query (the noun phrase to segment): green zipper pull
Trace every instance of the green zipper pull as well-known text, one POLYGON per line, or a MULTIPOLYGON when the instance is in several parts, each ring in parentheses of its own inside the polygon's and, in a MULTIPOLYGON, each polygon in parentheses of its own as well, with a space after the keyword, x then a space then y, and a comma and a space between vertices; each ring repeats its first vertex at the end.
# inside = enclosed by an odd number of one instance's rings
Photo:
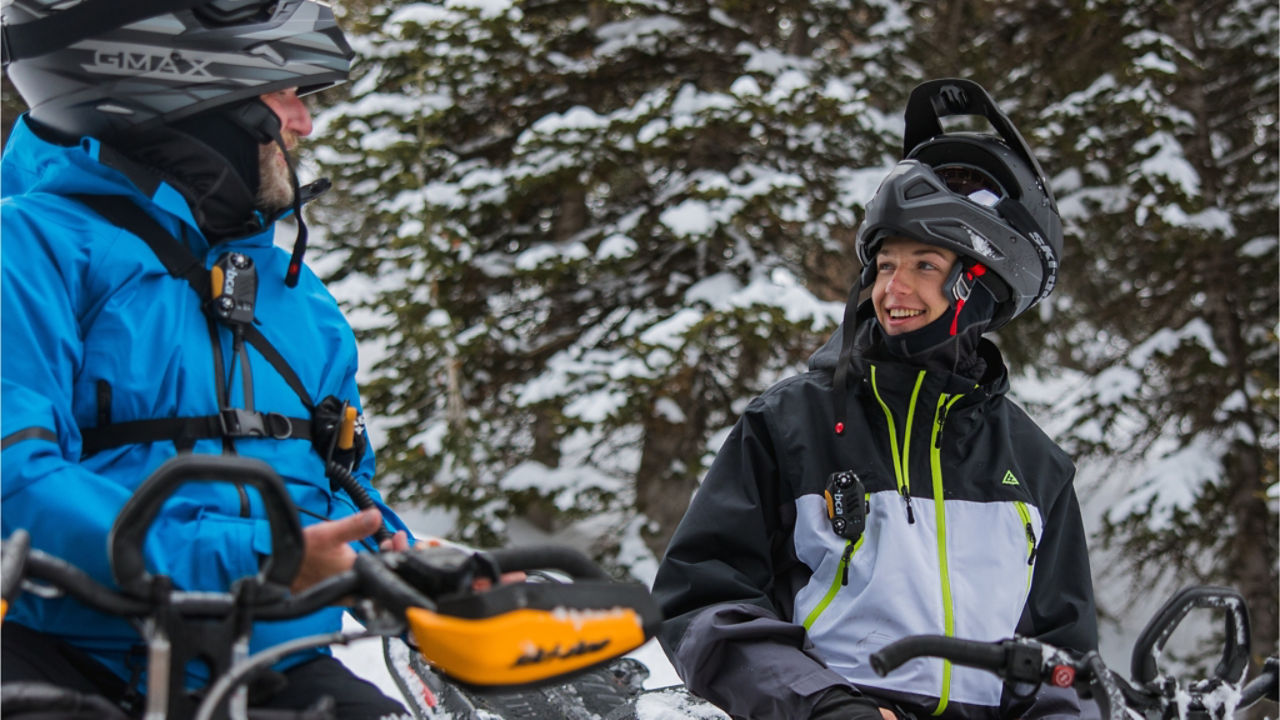
POLYGON ((852 541, 846 541, 846 545, 841 559, 840 564, 842 571, 842 578, 841 582, 842 586, 848 586, 849 566, 849 562, 853 553, 855 546, 852 541))

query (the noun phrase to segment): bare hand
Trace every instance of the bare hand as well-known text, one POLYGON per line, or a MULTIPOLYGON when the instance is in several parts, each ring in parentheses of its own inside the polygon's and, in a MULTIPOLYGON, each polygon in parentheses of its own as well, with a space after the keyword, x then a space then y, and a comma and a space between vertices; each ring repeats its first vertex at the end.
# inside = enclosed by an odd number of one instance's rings
POLYGON ((409 550, 409 545, 407 533, 403 530, 399 530, 389 539, 385 540, 380 543, 380 550, 384 552, 401 552, 409 550))
POLYGON ((897 715, 891 709, 880 707, 880 712, 884 720, 897 720, 897 715))
MULTIPOLYGON (((349 543, 363 539, 374 533, 381 524, 381 515, 377 509, 371 508, 345 518, 317 523, 303 529, 304 557, 300 568, 291 585, 291 590, 295 595, 332 576, 351 569, 356 558, 356 553, 349 543)), ((407 548, 407 540, 402 540, 407 548)))

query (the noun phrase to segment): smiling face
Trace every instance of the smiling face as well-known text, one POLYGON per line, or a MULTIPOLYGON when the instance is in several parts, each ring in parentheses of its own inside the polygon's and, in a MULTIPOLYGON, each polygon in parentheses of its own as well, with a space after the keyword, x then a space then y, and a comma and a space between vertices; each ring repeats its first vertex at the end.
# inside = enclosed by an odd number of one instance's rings
POLYGON ((951 306, 951 300, 943 293, 943 284, 957 259, 957 254, 950 250, 908 239, 891 237, 884 240, 875 258, 877 273, 871 297, 876 316, 883 330, 890 336, 920 329, 942 316, 951 306))

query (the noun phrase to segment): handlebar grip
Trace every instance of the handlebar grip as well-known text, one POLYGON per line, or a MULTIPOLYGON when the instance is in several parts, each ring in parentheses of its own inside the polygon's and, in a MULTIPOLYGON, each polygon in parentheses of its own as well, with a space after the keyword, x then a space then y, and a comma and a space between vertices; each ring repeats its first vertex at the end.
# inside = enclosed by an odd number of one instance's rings
POLYGON ((407 608, 414 607, 435 610, 435 605, 431 600, 403 580, 376 555, 367 553, 359 553, 356 558, 353 568, 366 592, 398 616, 403 616, 407 608))
POLYGON ((585 554, 575 549, 562 546, 547 545, 522 548, 503 548, 484 552, 502 572, 537 570, 555 570, 564 572, 576 579, 587 580, 608 580, 613 579, 585 554))
POLYGON ((998 672, 1003 668, 1006 660, 1006 649, 1001 642, 989 643, 936 635, 920 635, 907 637, 889 644, 870 656, 870 663, 874 671, 882 677, 908 661, 918 657, 940 657, 951 661, 955 664, 998 672))
POLYGON ((1261 673, 1245 685, 1240 694, 1240 708, 1248 707, 1264 698, 1274 702, 1280 701, 1280 661, 1275 656, 1266 659, 1261 673))
POLYGON ((118 515, 108 537, 112 577, 120 588, 134 594, 145 594, 153 579, 146 569, 143 548, 150 527, 164 504, 182 484, 189 482, 241 482, 259 489, 269 522, 272 550, 257 576, 263 582, 287 587, 296 575, 303 559, 304 543, 298 512, 279 475, 267 464, 259 460, 237 456, 186 454, 170 459, 159 467, 140 485, 118 515))

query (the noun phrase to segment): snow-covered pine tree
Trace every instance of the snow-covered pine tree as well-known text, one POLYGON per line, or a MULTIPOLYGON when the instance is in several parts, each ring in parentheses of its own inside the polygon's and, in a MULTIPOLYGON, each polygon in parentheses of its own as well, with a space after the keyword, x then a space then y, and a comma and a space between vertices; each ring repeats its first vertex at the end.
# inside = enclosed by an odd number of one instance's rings
POLYGON ((925 77, 969 76, 989 88, 1032 142, 1053 178, 1069 231, 1061 288, 1038 312, 1004 329, 998 339, 1017 369, 1093 380, 1039 414, 1082 462, 1082 489, 1110 468, 1128 499, 1110 512, 1103 537, 1125 566, 1242 587, 1254 609, 1259 647, 1274 647, 1276 604, 1276 248, 1275 9, 1256 1, 1224 3, 1039 0, 1026 4, 954 0, 878 4, 858 13, 834 3, 474 5, 383 7, 369 15, 352 101, 325 115, 324 135, 340 140, 327 152, 350 211, 333 218, 347 274, 367 278, 368 338, 385 346, 367 401, 387 418, 391 441, 382 456, 398 491, 460 508, 465 537, 492 542, 511 513, 596 518, 592 532, 633 548, 642 523, 655 551, 670 532, 718 439, 746 398, 798 364, 834 321, 833 306, 850 278, 846 249, 863 202, 897 152, 899 112, 908 89, 925 77))
POLYGON ((1192 0, 1129 2, 1091 0, 1077 5, 1056 47, 1079 47, 1079 53, 1059 52, 1057 75, 1070 83, 1045 110, 1045 125, 1055 129, 1055 185, 1070 237, 1062 293, 1045 316, 1057 367, 1076 369, 1090 379, 1047 412, 1052 428, 1081 464, 1081 485, 1120 498, 1107 512, 1099 538, 1116 565, 1096 569, 1105 583, 1131 581, 1133 591, 1208 582, 1234 586, 1244 593, 1252 611, 1256 653, 1275 653, 1277 634, 1277 318, 1277 7, 1259 0, 1205 3, 1192 0))
POLYGON ((875 51, 882 38, 901 31, 894 7, 874 2, 852 12, 844 2, 597 2, 389 4, 374 7, 359 29, 361 60, 348 100, 322 115, 323 161, 347 204, 326 218, 345 274, 371 278, 359 305, 376 314, 364 335, 386 347, 365 390, 366 402, 385 418, 384 488, 459 509, 462 538, 492 544, 512 513, 545 516, 550 526, 578 520, 580 529, 636 558, 661 551, 724 432, 750 397, 800 366, 836 324, 852 271, 848 251, 861 209, 893 158, 901 98, 869 98, 864 64, 883 82, 875 51))

